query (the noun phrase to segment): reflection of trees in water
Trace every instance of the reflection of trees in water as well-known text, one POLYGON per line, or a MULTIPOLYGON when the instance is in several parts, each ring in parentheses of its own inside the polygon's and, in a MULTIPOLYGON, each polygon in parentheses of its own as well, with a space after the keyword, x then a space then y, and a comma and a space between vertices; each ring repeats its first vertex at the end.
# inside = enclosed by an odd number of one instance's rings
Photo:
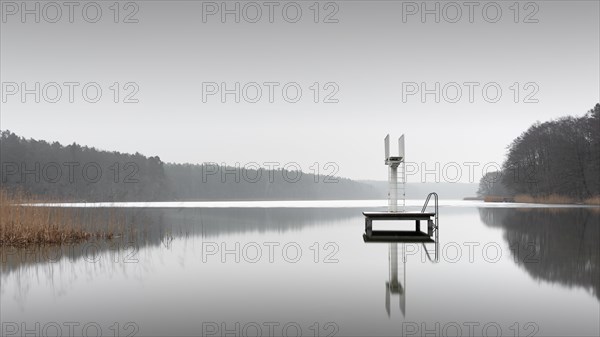
MULTIPOLYGON (((70 246, 36 247, 21 249, 10 247, 0 247, 0 272, 3 277, 24 266, 53 263, 66 258, 75 262, 84 258, 90 260, 90 254, 100 254, 117 249, 127 252, 139 248, 146 247, 167 246, 173 238, 206 237, 254 232, 274 232, 297 231, 309 226, 319 226, 362 215, 357 209, 298 208, 236 208, 205 209, 183 208, 181 209, 119 209, 116 215, 124 225, 123 236, 109 241, 89 242, 70 246)), ((81 209, 86 215, 107 219, 115 216, 115 209, 81 209)))
POLYGON ((569 286, 582 286, 592 293, 600 300, 600 250, 599 246, 600 230, 600 212, 593 209, 580 208, 564 209, 566 208, 512 209, 479 208, 480 217, 487 226, 501 227, 505 230, 504 237, 509 244, 516 263, 524 268, 533 278, 547 280, 569 286))

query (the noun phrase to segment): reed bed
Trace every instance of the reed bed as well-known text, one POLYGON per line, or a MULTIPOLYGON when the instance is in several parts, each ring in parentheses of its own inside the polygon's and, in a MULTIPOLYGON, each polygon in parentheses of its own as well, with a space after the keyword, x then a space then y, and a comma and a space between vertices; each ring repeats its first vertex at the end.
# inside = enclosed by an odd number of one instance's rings
POLYGON ((574 198, 555 194, 551 194, 553 195, 543 196, 519 195, 515 196, 515 202, 528 203, 533 203, 556 204, 580 204, 593 205, 600 206, 600 196, 591 197, 584 200, 574 198))
POLYGON ((69 244, 80 243, 92 239, 111 239, 118 234, 119 220, 115 212, 105 213, 95 212, 83 209, 60 207, 34 206, 27 206, 32 203, 50 202, 42 198, 28 195, 20 191, 9 191, 0 189, 0 247, 20 247, 69 244))
POLYGON ((511 197, 501 196, 485 196, 484 199, 485 202, 512 202, 515 200, 511 197))
POLYGON ((554 194, 550 194, 552 195, 542 196, 520 195, 515 195, 515 202, 524 203, 532 203, 553 204, 577 204, 578 201, 570 197, 554 194))
POLYGON ((534 196, 526 194, 520 194, 513 197, 499 196, 485 196, 484 199, 485 202, 505 202, 528 203, 555 204, 582 204, 600 206, 600 196, 596 196, 582 200, 560 195, 554 194, 549 195, 545 196, 534 196))
POLYGON ((593 205, 600 206, 600 196, 594 196, 596 197, 592 197, 585 200, 584 203, 588 205, 593 205))

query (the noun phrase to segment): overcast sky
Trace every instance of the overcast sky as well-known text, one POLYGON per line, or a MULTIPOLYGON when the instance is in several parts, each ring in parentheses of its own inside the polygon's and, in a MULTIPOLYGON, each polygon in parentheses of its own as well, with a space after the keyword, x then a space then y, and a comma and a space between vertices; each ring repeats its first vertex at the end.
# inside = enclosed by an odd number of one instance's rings
MULTIPOLYGON (((519 2, 518 11, 513 2, 479 2, 471 9, 463 2, 454 3, 427 1, 428 10, 440 6, 439 24, 434 13, 421 17, 421 2, 381 1, 349 1, 319 2, 318 13, 313 1, 275 2, 226 1, 228 10, 240 5, 239 24, 234 13, 221 17, 223 1, 147 1, 121 2, 117 12, 114 1, 79 2, 71 9, 62 3, 26 1, 27 8, 21 8, 21 2, 2 1, 0 78, 2 83, 1 127, 23 136, 69 144, 73 142, 102 149, 158 155, 163 161, 201 163, 297 162, 305 172, 315 163, 336 162, 341 176, 358 179, 387 179, 383 158, 383 139, 388 132, 395 138, 405 133, 407 161, 434 167, 456 163, 462 167, 462 181, 468 181, 466 162, 501 163, 511 141, 537 120, 547 120, 566 115, 582 115, 600 100, 599 1, 551 1, 519 2), (36 81, 40 83, 40 103, 35 103, 35 94, 26 94, 23 101, 21 83, 34 91, 36 81), (240 85, 238 104, 234 94, 227 94, 222 102, 220 83, 233 90, 237 81, 240 85), (421 83, 432 90, 438 82, 440 87, 438 104, 433 93, 421 98, 421 83), (85 102, 94 100, 96 86, 103 91, 96 103, 85 102), (35 5, 39 5, 40 23, 36 23, 35 5), (73 88, 73 102, 69 102, 69 88, 73 88), (23 9, 34 10, 22 18, 23 9), (496 89, 500 88, 503 94, 496 99, 496 89), (55 95, 57 86, 62 90, 62 96, 55 95), (303 95, 295 98, 298 86, 303 95), (263 94, 257 97, 257 85, 263 94)), ((477 180, 482 169, 474 169, 477 180)))

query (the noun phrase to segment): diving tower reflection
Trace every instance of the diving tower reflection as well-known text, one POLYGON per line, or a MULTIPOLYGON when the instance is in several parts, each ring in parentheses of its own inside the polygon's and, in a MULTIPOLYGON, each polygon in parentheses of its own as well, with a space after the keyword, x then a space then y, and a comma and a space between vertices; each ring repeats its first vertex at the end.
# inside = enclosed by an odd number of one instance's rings
MULTIPOLYGON (((414 242, 401 242, 395 241, 389 243, 388 252, 389 274, 388 279, 385 283, 385 307, 388 317, 391 317, 391 303, 398 301, 398 305, 403 318, 406 316, 406 304, 407 282, 407 253, 406 244, 414 244, 414 242), (401 256, 401 262, 398 261, 399 252, 401 256)), ((439 250, 439 240, 432 244, 436 245, 432 250, 428 249, 425 243, 421 243, 428 260, 433 263, 438 263, 438 258, 437 253, 439 250)))

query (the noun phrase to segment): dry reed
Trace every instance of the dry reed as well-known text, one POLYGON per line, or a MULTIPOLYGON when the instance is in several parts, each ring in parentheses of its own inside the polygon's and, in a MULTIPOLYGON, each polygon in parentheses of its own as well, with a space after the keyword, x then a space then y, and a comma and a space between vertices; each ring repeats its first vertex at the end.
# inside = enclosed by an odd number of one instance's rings
POLYGON ((521 194, 515 196, 515 202, 522 203, 531 203, 554 204, 574 204, 578 202, 575 199, 568 197, 555 194, 544 196, 537 196, 525 195, 521 194))
POLYGON ((74 208, 37 206, 28 206, 28 204, 47 201, 39 197, 33 197, 19 191, 12 191, 0 190, 0 247, 22 247, 48 245, 57 245, 79 243, 93 238, 102 239, 112 239, 115 235, 115 231, 117 220, 115 215, 112 211, 108 218, 99 216, 93 212, 86 212, 74 208))
POLYGON ((484 199, 485 202, 512 202, 514 201, 512 197, 498 196, 485 196, 484 199))
POLYGON ((593 205, 600 206, 600 196, 596 196, 589 198, 584 201, 585 204, 589 205, 593 205))

